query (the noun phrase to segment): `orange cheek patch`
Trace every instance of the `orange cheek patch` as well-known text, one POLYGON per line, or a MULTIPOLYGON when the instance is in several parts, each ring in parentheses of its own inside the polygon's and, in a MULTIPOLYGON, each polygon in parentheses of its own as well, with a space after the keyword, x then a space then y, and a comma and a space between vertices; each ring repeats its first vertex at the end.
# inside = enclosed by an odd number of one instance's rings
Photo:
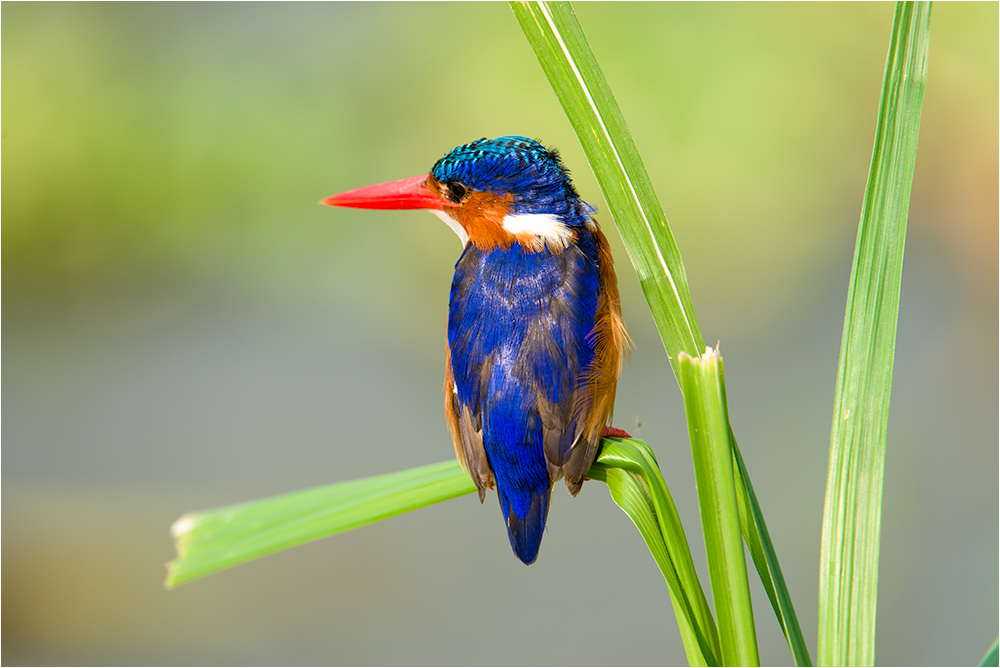
POLYGON ((468 233, 470 241, 483 251, 499 247, 504 249, 509 248, 515 237, 502 226, 512 198, 508 195, 499 195, 487 192, 473 192, 451 213, 468 233))

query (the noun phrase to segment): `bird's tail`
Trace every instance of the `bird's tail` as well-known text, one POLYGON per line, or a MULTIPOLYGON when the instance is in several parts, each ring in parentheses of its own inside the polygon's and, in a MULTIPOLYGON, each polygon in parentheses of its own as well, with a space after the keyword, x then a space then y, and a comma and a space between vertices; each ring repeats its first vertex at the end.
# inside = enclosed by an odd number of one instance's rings
POLYGON ((536 560, 546 522, 550 499, 551 485, 544 486, 522 491, 523 498, 518 499, 522 503, 516 503, 498 484, 498 492, 503 513, 506 521, 510 543, 514 552, 523 563, 530 564, 536 560), (515 507, 524 508, 524 516, 520 517, 515 507))

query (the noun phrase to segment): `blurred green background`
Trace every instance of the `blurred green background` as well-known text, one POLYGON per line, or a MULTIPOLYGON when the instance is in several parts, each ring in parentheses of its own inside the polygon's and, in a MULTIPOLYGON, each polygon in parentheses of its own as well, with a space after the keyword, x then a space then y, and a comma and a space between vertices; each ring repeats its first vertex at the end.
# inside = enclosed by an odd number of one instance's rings
MULTIPOLYGON (((570 127, 506 4, 21 4, 2 5, 2 353, 3 664, 677 664, 685 661, 663 580, 639 535, 597 482, 573 499, 557 491, 539 561, 527 569, 511 555, 496 500, 465 497, 258 561, 167 593, 163 564, 174 555, 167 528, 183 512, 451 458, 440 398, 448 289, 459 246, 453 233, 427 213, 332 210, 316 204, 322 197, 359 185, 420 174, 451 147, 486 135, 525 134, 560 148, 584 198, 604 209, 603 200, 570 127)), ((814 654, 820 526, 836 366, 850 266, 893 11, 892 4, 615 4, 581 4, 576 9, 634 134, 683 253, 702 330, 725 354, 731 417, 814 654)), ((910 214, 885 477, 877 663, 944 666, 977 663, 998 629, 998 5, 942 3, 933 8, 929 75, 910 214)), ((642 296, 610 219, 602 217, 617 256, 625 318, 637 346, 620 382, 615 423, 652 443, 685 522, 697 563, 703 560, 682 403, 642 296)), ((791 663, 778 627, 754 576, 762 662, 791 663)))

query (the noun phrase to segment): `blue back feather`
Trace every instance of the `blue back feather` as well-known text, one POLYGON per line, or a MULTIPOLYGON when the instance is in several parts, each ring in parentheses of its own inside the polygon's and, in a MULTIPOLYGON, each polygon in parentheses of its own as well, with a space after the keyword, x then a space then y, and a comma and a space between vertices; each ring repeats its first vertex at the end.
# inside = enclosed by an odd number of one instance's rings
MULTIPOLYGON (((592 332, 598 304, 599 276, 594 258, 581 249, 569 248, 558 254, 534 253, 515 243, 507 250, 482 251, 469 243, 457 265, 451 293, 448 333, 453 371, 459 400, 481 418, 484 449, 494 475, 513 550, 526 564, 534 561, 542 538, 552 485, 544 450, 538 396, 571 409, 573 393, 594 358, 592 332)), ((569 423, 566 431, 571 437, 575 426, 569 423)))

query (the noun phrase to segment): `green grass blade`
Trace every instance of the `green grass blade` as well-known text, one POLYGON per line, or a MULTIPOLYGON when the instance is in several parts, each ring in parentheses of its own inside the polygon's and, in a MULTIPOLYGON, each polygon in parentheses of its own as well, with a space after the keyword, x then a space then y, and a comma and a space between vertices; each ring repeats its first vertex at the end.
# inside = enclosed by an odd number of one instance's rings
POLYGON ((998 650, 998 644, 1000 644, 1000 638, 993 641, 993 643, 989 650, 987 651, 979 665, 983 667, 989 666, 992 667, 997 667, 1000 663, 1000 650, 998 650))
MULTIPOLYGON (((299 544, 340 533, 431 504, 473 492, 475 488, 469 477, 454 460, 385 475, 318 487, 273 497, 184 515, 173 526, 178 557, 168 564, 167 587, 175 586, 299 544)), ((642 533, 667 582, 689 660, 694 665, 718 665, 722 659, 714 620, 697 576, 680 519, 650 447, 640 440, 605 439, 601 453, 587 477, 604 481, 618 505, 625 509, 642 533)))
POLYGON ((741 532, 740 515, 734 481, 733 454, 725 392, 723 362, 717 351, 710 348, 701 357, 693 358, 682 352, 679 356, 681 374, 680 381, 683 389, 706 552, 718 625, 724 665, 732 666, 760 665, 741 532))
POLYGON ((789 646, 796 666, 812 666, 807 646, 773 546, 754 489, 734 437, 730 431, 733 444, 733 465, 736 472, 735 481, 739 504, 741 530, 758 573, 789 646))
MULTIPOLYGON (((677 359, 680 351, 701 352, 705 345, 694 313, 682 260, 622 114, 569 3, 510 2, 511 7, 582 144, 607 201, 639 279, 671 364, 677 373, 677 359)), ((788 642, 797 666, 812 665, 770 537, 734 437, 732 443, 739 474, 736 478, 741 516, 747 518, 743 533, 788 642)))
POLYGON ((587 477, 605 482, 615 502, 629 515, 644 538, 651 553, 661 570, 671 595, 671 601, 690 665, 722 665, 722 656, 717 629, 695 569, 682 524, 651 448, 643 441, 635 439, 604 439, 600 454, 587 477))
POLYGON ((476 491, 472 480, 454 460, 385 475, 312 488, 256 501, 187 514, 179 519, 172 528, 178 557, 168 564, 167 586, 172 587, 280 550, 359 527, 409 511, 476 491))
POLYGON ((624 118, 569 3, 511 2, 511 7, 579 138, 617 225, 650 307, 664 345, 676 372, 676 356, 680 351, 699 352, 705 347, 694 311, 680 254, 624 118))
POLYGON ((929 39, 930 3, 898 3, 883 83, 870 173, 863 204, 846 309, 833 418, 821 546, 818 659, 822 665, 874 665, 881 499, 887 423, 907 215, 925 82, 929 39))

